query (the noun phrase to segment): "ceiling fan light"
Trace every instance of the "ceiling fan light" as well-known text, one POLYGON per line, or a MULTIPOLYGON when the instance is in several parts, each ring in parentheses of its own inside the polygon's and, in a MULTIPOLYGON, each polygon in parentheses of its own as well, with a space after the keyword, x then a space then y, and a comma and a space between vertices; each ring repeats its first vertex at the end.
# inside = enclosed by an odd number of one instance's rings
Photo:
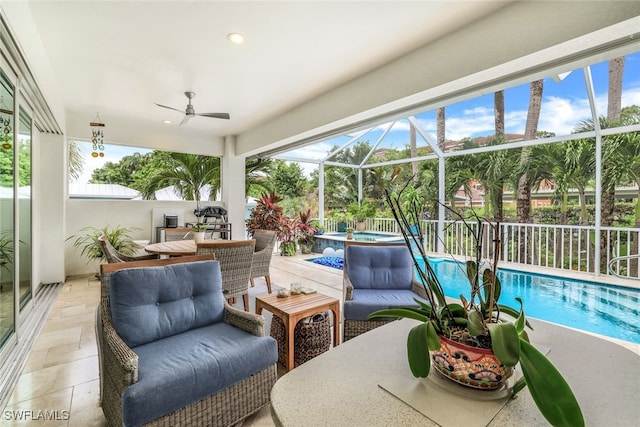
POLYGON ((235 44, 243 44, 245 40, 244 36, 240 33, 237 33, 233 32, 226 35, 227 39, 231 42, 235 44))

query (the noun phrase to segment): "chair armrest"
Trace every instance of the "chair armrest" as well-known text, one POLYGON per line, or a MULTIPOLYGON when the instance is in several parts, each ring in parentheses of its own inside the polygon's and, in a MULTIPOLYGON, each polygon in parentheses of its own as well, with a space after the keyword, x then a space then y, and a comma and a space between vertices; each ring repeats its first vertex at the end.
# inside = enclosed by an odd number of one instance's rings
POLYGON ((240 329, 257 336, 264 336, 264 317, 260 315, 250 313, 233 307, 225 301, 224 314, 224 320, 229 324, 240 329))
POLYGON ((354 289, 352 284, 347 274, 345 273, 344 272, 343 279, 343 284, 345 295, 344 294, 344 299, 345 301, 350 300, 352 300, 353 289, 354 289))
POLYGON ((131 256, 121 255, 121 258, 126 262, 134 261, 151 260, 158 259, 161 257, 157 254, 148 254, 150 255, 131 256))
POLYGON ((412 288, 413 292, 417 294, 424 299, 428 301, 427 292, 423 284, 419 281, 415 279, 414 279, 412 283, 412 288))
POLYGON ((102 298, 101 303, 101 315, 103 339, 103 346, 102 350, 104 371, 105 377, 110 377, 113 379, 109 383, 113 384, 117 391, 117 396, 122 396, 126 388, 138 381, 138 355, 130 348, 124 342, 117 333, 111 321, 109 302, 108 298, 102 298))

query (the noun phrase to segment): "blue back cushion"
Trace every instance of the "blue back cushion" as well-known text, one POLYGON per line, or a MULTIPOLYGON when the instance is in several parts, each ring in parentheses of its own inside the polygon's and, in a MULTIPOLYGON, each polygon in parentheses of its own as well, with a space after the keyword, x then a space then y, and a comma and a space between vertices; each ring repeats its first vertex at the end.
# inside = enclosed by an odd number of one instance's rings
POLYGON ((200 261, 163 266, 125 269, 111 273, 109 294, 112 321, 115 329, 129 347, 134 347, 196 328, 223 321, 224 301, 222 292, 220 267, 217 261, 200 261))
POLYGON ((365 289, 399 289, 412 290, 413 264, 411 254, 406 246, 393 246, 371 245, 362 246, 356 245, 348 245, 345 252, 346 271, 354 288, 365 289))

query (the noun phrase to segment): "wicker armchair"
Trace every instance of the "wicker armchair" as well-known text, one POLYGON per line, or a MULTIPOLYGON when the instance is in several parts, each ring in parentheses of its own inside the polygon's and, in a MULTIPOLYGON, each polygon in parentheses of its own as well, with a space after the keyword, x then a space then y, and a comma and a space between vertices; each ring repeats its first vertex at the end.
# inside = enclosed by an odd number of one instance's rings
MULTIPOLYGON (((101 299, 97 312, 96 328, 100 374, 100 403, 109 427, 125 425, 123 418, 123 397, 128 388, 139 382, 139 364, 142 360, 136 352, 125 343, 114 327, 112 319, 109 295, 109 284, 111 276, 114 272, 123 269, 146 267, 155 267, 188 262, 214 260, 213 255, 203 255, 126 263, 101 265, 101 299)), ((144 424, 146 426, 174 426, 179 425, 202 426, 224 426, 235 425, 270 402, 270 392, 277 378, 276 362, 268 361, 266 367, 217 392, 144 424)), ((264 317, 233 308, 224 300, 224 323, 247 332, 253 336, 264 337, 264 317)), ((147 403, 151 402, 156 396, 148 396, 142 400, 147 403)), ((270 358, 278 359, 276 350, 270 358)), ((238 359, 235 363, 244 363, 244 359, 238 359)))
POLYGON ((179 227, 177 228, 165 228, 164 231, 165 237, 165 241, 192 240, 194 239, 193 229, 190 227, 179 227))
POLYGON ((276 240, 276 235, 275 231, 263 230, 253 230, 253 236, 256 241, 255 251, 253 254, 253 258, 251 270, 250 282, 252 287, 254 286, 254 278, 259 277, 265 277, 269 294, 273 293, 272 292, 269 268, 272 255, 276 240))
POLYGON ((198 242, 197 247, 196 255, 209 254, 214 254, 216 260, 220 261, 220 267, 222 275, 222 287, 224 296, 228 301, 236 298, 242 296, 244 304, 245 311, 249 311, 249 306, 248 289, 254 250, 256 244, 256 240, 231 241, 218 240, 198 242))
POLYGON ((402 306, 416 306, 414 298, 422 298, 426 303, 427 296, 424 287, 415 277, 413 262, 406 244, 402 243, 395 244, 391 243, 383 244, 372 242, 364 242, 346 241, 345 246, 343 273, 344 308, 343 342, 395 320, 396 318, 367 320, 365 316, 376 310, 402 306), (370 277, 372 282, 386 277, 389 287, 383 287, 381 283, 366 283, 370 277), (359 272, 355 271, 356 267, 350 268, 349 262, 355 264, 366 258, 359 272), (358 275, 358 283, 353 283, 350 274, 358 275), (402 282, 402 288, 396 286, 396 282, 402 282), (399 280, 392 279, 395 275, 399 280), (367 274, 357 274, 363 272, 367 274))
POLYGON ((111 244, 107 235, 101 235, 98 239, 102 251, 106 258, 108 263, 117 263, 148 260, 158 259, 160 255, 154 254, 135 256, 128 256, 121 253, 111 244))

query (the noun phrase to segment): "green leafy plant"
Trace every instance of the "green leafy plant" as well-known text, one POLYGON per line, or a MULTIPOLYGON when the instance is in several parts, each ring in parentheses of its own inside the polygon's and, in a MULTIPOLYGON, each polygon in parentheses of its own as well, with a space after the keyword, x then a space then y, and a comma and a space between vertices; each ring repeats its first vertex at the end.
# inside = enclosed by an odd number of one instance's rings
MULTIPOLYGON (((520 363, 523 375, 514 385, 513 395, 527 386, 535 403, 542 414, 552 425, 561 426, 565 425, 578 426, 584 425, 583 415, 570 386, 546 356, 530 344, 526 328, 532 329, 526 320, 522 300, 518 297, 519 310, 500 303, 501 283, 496 274, 501 245, 498 237, 493 242, 493 260, 488 268, 484 268, 481 256, 486 222, 475 216, 476 227, 472 227, 465 218, 457 217, 466 227, 475 244, 475 254, 463 266, 470 285, 470 300, 461 295, 459 302, 447 302, 443 288, 424 251, 421 230, 411 226, 419 223, 421 208, 414 202, 409 210, 403 209, 402 190, 398 195, 385 191, 385 197, 411 251, 418 278, 425 288, 429 304, 416 300, 418 306, 383 310, 372 313, 368 318, 385 317, 410 318, 422 322, 409 331, 407 342, 408 363, 414 377, 427 377, 430 371, 431 363, 430 351, 440 350, 440 336, 475 347, 490 348, 503 365, 511 368, 520 363)), ((487 223, 494 228, 493 236, 499 236, 499 224, 487 223)))
POLYGON ((363 201, 360 204, 356 203, 350 203, 347 209, 347 213, 351 215, 353 219, 358 222, 362 222, 368 218, 373 218, 375 215, 377 209, 375 205, 367 201, 363 201))
POLYGON ((135 254, 136 250, 136 245, 131 237, 131 233, 140 229, 136 227, 131 227, 113 226, 108 225, 100 228, 90 226, 79 229, 85 234, 78 236, 70 236, 67 240, 74 238, 73 246, 77 249, 81 249, 81 256, 87 256, 90 260, 95 259, 106 260, 100 245, 98 238, 103 235, 107 236, 112 246, 122 254, 130 256, 135 254))
POLYGON ((0 231, 0 268, 5 270, 10 273, 12 271, 12 267, 14 251, 13 230, 11 229, 7 229, 0 231))
POLYGON ((197 222, 192 225, 192 228, 194 232, 202 232, 206 230, 206 228, 207 224, 202 222, 197 222))

